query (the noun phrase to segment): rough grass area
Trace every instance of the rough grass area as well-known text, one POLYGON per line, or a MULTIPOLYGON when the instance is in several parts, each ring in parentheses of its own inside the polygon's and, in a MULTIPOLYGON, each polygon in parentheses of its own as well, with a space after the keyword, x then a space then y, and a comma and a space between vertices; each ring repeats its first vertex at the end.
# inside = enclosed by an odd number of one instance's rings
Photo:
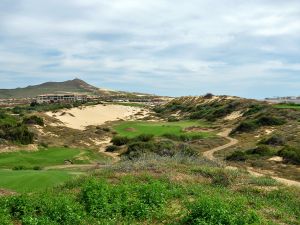
POLYGON ((31 169, 35 167, 43 167, 57 165, 63 165, 65 160, 70 160, 74 163, 89 163, 92 161, 103 160, 106 158, 99 154, 93 152, 89 150, 85 150, 68 148, 51 148, 47 149, 44 149, 34 152, 18 151, 20 152, 2 153, 0 155, 0 168, 16 168, 20 167, 27 168, 31 169))
POLYGON ((24 170, 17 170, 19 171, 11 170, 6 170, 2 169, 0 172, 0 188, 12 190, 18 192, 32 192, 41 190, 55 186, 65 182, 71 179, 74 176, 68 172, 64 171, 46 171, 24 170))
POLYGON ((200 121, 189 121, 167 122, 146 122, 134 121, 130 121, 128 122, 123 122, 119 124, 114 126, 115 131, 121 136, 125 136, 131 138, 144 134, 150 134, 156 136, 163 136, 167 134, 179 136, 183 134, 191 135, 192 136, 197 134, 198 135, 200 134, 204 136, 202 137, 207 137, 212 136, 212 134, 208 132, 184 132, 184 128, 196 126, 199 127, 207 127, 208 125, 207 123, 200 121))

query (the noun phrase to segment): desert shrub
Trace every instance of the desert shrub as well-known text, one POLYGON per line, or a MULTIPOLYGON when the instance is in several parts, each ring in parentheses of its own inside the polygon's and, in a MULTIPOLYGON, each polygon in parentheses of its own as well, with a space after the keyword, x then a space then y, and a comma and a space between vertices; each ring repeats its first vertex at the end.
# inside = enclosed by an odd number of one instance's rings
POLYGON ((44 142, 42 142, 38 144, 40 145, 40 146, 44 148, 48 148, 48 144, 44 142))
POLYGON ((23 120, 23 123, 29 125, 35 124, 36 125, 44 126, 44 123, 43 118, 39 117, 35 115, 33 115, 29 117, 25 117, 23 120))
POLYGON ((139 141, 143 142, 147 142, 153 140, 154 136, 155 135, 149 134, 142 134, 138 136, 134 138, 132 138, 134 139, 130 141, 135 141, 139 142, 139 141))
POLYGON ((118 146, 114 145, 110 145, 106 147, 106 151, 109 152, 113 152, 118 150, 118 146))
POLYGON ((114 145, 119 146, 121 146, 127 144, 129 142, 129 138, 128 138, 124 136, 114 136, 111 141, 114 145))
POLYGON ((300 148, 297 148, 289 146, 286 146, 282 148, 278 153, 278 155, 283 157, 285 161, 291 162, 296 164, 300 164, 300 148))
POLYGON ((101 129, 106 132, 110 132, 111 131, 109 127, 105 127, 101 129))
POLYGON ((251 120, 247 120, 242 122, 232 131, 232 133, 243 132, 249 132, 253 131, 258 128, 258 126, 255 121, 251 120))
POLYGON ((245 161, 247 158, 247 154, 245 152, 241 151, 236 151, 232 153, 226 157, 226 160, 233 161, 245 161))
POLYGON ((5 134, 4 137, 0 137, 2 138, 16 142, 18 142, 22 144, 29 144, 33 143, 34 134, 30 132, 26 126, 22 125, 17 125, 19 126, 9 128, 7 129, 5 134))
POLYGON ((174 116, 171 116, 167 118, 167 121, 170 122, 176 122, 180 120, 178 118, 174 116))
POLYGON ((155 214, 159 214, 168 197, 168 190, 166 185, 158 181, 150 181, 146 183, 123 182, 116 185, 110 184, 103 180, 90 180, 82 189, 80 198, 85 207, 86 211, 93 217, 101 219, 116 219, 117 221, 121 219, 129 221, 136 219, 141 219, 150 218, 155 214))
POLYGON ((250 105, 248 110, 243 114, 243 116, 247 116, 252 115, 259 112, 264 109, 266 108, 266 106, 258 104, 252 104, 254 105, 250 105))
POLYGON ((23 123, 29 125, 34 124, 42 126, 44 126, 44 123, 43 118, 39 117, 35 115, 34 115, 27 117, 23 118, 23 123))
POLYGON ((202 197, 194 202, 189 204, 188 209, 188 214, 183 218, 182 222, 183 224, 198 225, 200 224, 207 225, 219 224, 236 225, 259 224, 261 218, 254 212, 246 209, 245 204, 246 203, 235 200, 231 201, 227 203, 219 198, 217 197, 211 196, 209 197, 202 197))
POLYGON ((252 184, 260 186, 274 186, 278 185, 278 182, 274 179, 270 177, 264 176, 262 177, 251 177, 251 179, 249 181, 250 184, 252 184))
POLYGON ((281 118, 270 116, 261 116, 261 117, 257 119, 256 123, 261 126, 268 126, 279 125, 283 125, 285 122, 285 120, 281 118))
POLYGON ((186 142, 196 140, 203 139, 204 137, 203 135, 199 134, 183 134, 177 135, 169 133, 167 133, 162 136, 164 137, 172 140, 186 142))
POLYGON ((277 135, 273 135, 270 137, 262 140, 258 143, 263 144, 276 146, 280 146, 285 145, 286 141, 284 138, 284 137, 277 135))
POLYGON ((211 93, 208 93, 203 96, 205 99, 210 99, 214 97, 215 96, 211 93))
POLYGON ((189 157, 198 156, 199 154, 199 152, 190 146, 186 144, 179 144, 178 148, 177 146, 178 151, 177 152, 181 155, 187 156, 189 157))
POLYGON ((267 146, 265 145, 260 145, 256 147, 257 148, 251 149, 246 151, 246 154, 251 155, 267 156, 270 156, 275 155, 275 152, 267 146))
POLYGON ((128 149, 126 153, 125 154, 129 159, 133 159, 138 158, 145 154, 154 153, 161 156, 169 156, 169 157, 173 156, 176 152, 176 146, 173 142, 169 141, 160 141, 158 142, 135 142, 128 145, 128 149))
POLYGON ((202 176, 207 177, 211 179, 213 185, 226 187, 232 184, 236 178, 236 174, 234 172, 218 168, 208 167, 201 167, 197 169, 194 169, 193 171, 194 173, 199 174, 202 176))

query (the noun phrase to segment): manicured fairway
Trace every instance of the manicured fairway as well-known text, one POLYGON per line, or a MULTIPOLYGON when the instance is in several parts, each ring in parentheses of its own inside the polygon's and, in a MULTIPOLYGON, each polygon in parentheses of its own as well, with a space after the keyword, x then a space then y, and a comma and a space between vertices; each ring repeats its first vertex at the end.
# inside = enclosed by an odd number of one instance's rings
POLYGON ((90 163, 93 159, 101 160, 101 156, 103 159, 106 158, 99 154, 96 154, 88 150, 84 150, 68 148, 48 148, 50 149, 41 150, 34 152, 18 151, 20 152, 2 153, 0 155, 0 168, 12 168, 18 166, 22 166, 32 168, 36 166, 45 167, 45 166, 60 165, 64 164, 64 160, 71 160, 76 163, 90 163), (80 161, 80 157, 85 159, 80 161))
MULTIPOLYGON (((122 136, 126 136, 131 138, 143 134, 151 134, 155 136, 162 136, 165 134, 180 135, 184 133, 183 129, 189 127, 196 126, 203 127, 207 127, 208 125, 203 122, 199 121, 190 121, 168 122, 148 122, 134 121, 130 121, 128 122, 123 122, 115 126, 114 127, 118 134, 122 136)), ((190 135, 196 134, 211 135, 207 132, 194 132, 188 134, 192 134, 190 135)))
POLYGON ((275 108, 284 109, 295 109, 300 110, 300 105, 296 104, 281 104, 277 105, 274 105, 275 108))
POLYGON ((6 189, 18 192, 32 192, 40 190, 58 185, 68 180, 72 179, 73 175, 71 173, 64 171, 45 171, 23 170, 17 171, 9 170, 5 170, 1 169, 0 172, 0 188, 6 189))

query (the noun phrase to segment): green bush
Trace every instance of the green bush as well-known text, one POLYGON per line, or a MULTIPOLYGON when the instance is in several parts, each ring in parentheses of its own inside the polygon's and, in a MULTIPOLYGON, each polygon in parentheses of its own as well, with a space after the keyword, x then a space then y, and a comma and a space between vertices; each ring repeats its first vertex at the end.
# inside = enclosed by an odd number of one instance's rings
POLYGON ((110 184, 103 180, 99 181, 95 180, 91 180, 82 188, 80 200, 84 205, 87 212, 93 217, 101 219, 107 219, 124 220, 130 221, 134 219, 141 219, 150 218, 154 215, 159 214, 168 197, 166 185, 158 181, 151 181, 146 183, 142 183, 123 182, 116 185, 110 184))
POLYGON ((203 135, 199 134, 182 134, 178 135, 167 133, 163 135, 163 137, 176 141, 188 142, 190 141, 203 139, 204 137, 203 135))
POLYGON ((2 207, 4 206, 0 206, 0 219, 1 225, 12 225, 11 220, 11 218, 7 209, 3 208, 2 207))
POLYGON ((300 148, 297 148, 289 146, 286 146, 282 148, 278 153, 278 155, 283 157, 284 159, 285 160, 292 163, 299 164, 300 164, 300 148))
POLYGON ((258 143, 263 144, 276 146, 280 146, 285 145, 286 141, 284 138, 278 135, 273 135, 270 137, 262 140, 258 143))
POLYGON ((130 141, 135 141, 140 142, 138 141, 143 142, 148 142, 152 140, 153 140, 154 136, 155 135, 149 134, 142 134, 138 136, 134 138, 132 138, 134 139, 130 141))
POLYGON ((261 111, 266 108, 266 106, 257 104, 252 104, 254 105, 250 105, 248 110, 245 112, 243 116, 247 116, 252 115, 261 111))
POLYGON ((251 155, 267 156, 271 156, 275 155, 275 152, 268 147, 269 146, 263 145, 259 145, 259 146, 253 149, 248 150, 247 149, 246 154, 251 155))
POLYGON ((118 146, 114 145, 110 145, 106 147, 106 151, 109 152, 113 152, 118 150, 118 146))
POLYGON ((180 120, 178 118, 174 116, 169 116, 171 117, 168 117, 167 121, 170 122, 176 122, 180 120))
POLYGON ((232 133, 242 132, 241 133, 245 132, 249 132, 253 131, 258 128, 258 126, 255 121, 251 120, 248 120, 241 122, 233 131, 232 133))
POLYGON ((285 120, 281 118, 270 116, 263 116, 259 118, 258 118, 256 122, 258 125, 263 126, 268 126, 279 125, 283 125, 285 122, 285 120))
POLYGON ((13 218, 21 221, 24 225, 47 224, 52 224, 57 225, 61 224, 72 225, 82 224, 82 221, 85 215, 82 206, 75 201, 70 197, 60 196, 56 196, 50 195, 45 193, 45 194, 33 196, 24 195, 11 197, 6 203, 6 207, 10 213, 13 218))
POLYGON ((226 157, 226 160, 233 161, 245 161, 247 158, 247 154, 245 152, 241 151, 236 151, 226 157))
POLYGON ((33 115, 29 117, 25 117, 23 120, 23 123, 29 125, 37 125, 44 126, 44 123, 43 118, 39 117, 35 115, 33 115))
POLYGON ((121 146, 127 144, 129 142, 129 138, 128 138, 124 136, 116 136, 114 137, 113 137, 111 141, 114 145, 119 146, 121 146))
POLYGON ((202 224, 205 225, 223 224, 230 225, 237 225, 260 224, 260 217, 254 212, 249 210, 245 207, 245 203, 237 201, 237 200, 226 203, 219 198, 212 196, 209 197, 202 197, 195 202, 190 204, 188 207, 188 215, 183 218, 182 222, 183 224, 196 225, 202 224))

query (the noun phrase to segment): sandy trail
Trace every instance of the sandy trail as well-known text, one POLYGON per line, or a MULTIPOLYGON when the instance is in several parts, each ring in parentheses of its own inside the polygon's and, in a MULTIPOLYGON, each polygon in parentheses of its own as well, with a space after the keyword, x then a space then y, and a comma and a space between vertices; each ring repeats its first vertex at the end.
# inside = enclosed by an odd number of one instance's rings
POLYGON ((55 118, 59 120, 66 126, 75 129, 84 130, 86 126, 93 125, 101 125, 109 121, 115 121, 121 119, 127 119, 132 116, 138 113, 143 109, 137 107, 118 105, 95 105, 93 106, 79 107, 61 111, 53 113, 54 112, 47 112, 46 114, 51 117, 55 118))
MULTIPOLYGON (((228 148, 238 143, 238 140, 233 138, 229 137, 229 135, 232 129, 227 129, 217 135, 225 138, 230 141, 227 144, 214 148, 203 153, 203 156, 213 161, 218 161, 218 160, 214 155, 215 152, 223 150, 228 148)), ((288 186, 295 186, 300 187, 300 182, 283 178, 274 176, 270 176, 270 177, 279 182, 288 186)), ((266 174, 256 171, 253 168, 247 167, 247 171, 253 176, 258 177, 266 176, 266 174)), ((238 169, 237 167, 229 166, 224 167, 227 169, 238 169)))

